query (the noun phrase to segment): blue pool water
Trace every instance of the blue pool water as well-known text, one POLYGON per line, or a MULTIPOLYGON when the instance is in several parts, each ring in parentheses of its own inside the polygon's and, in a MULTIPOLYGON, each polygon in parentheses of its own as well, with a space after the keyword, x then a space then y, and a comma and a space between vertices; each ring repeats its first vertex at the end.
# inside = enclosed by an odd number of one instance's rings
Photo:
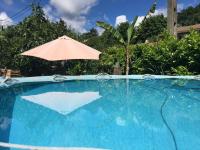
POLYGON ((23 84, 14 86, 4 89, 0 89, 0 141, 10 143, 29 145, 42 146, 75 147, 91 147, 118 150, 200 150, 200 81, 194 80, 185 80, 181 79, 177 80, 168 79, 152 80, 124 80, 80 80, 68 81, 60 83, 45 83, 23 84))

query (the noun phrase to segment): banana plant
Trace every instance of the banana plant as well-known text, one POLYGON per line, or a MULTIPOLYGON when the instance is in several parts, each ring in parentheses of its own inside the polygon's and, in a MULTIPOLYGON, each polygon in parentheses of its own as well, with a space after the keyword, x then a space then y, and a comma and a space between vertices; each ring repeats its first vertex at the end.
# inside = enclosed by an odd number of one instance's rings
MULTIPOLYGON (((137 38, 137 36, 134 31, 135 31, 135 25, 137 21, 138 17, 139 16, 136 16, 133 21, 133 22, 129 24, 129 26, 127 30, 127 40, 125 40, 118 30, 116 28, 109 24, 105 22, 99 21, 97 21, 96 25, 110 32, 113 37, 125 48, 126 62, 126 75, 130 74, 129 73, 129 63, 130 59, 129 52, 129 48, 130 42, 137 38)), ((154 2, 144 19, 143 21, 145 21, 147 17, 148 16, 155 12, 157 0, 154 0, 154 2)))

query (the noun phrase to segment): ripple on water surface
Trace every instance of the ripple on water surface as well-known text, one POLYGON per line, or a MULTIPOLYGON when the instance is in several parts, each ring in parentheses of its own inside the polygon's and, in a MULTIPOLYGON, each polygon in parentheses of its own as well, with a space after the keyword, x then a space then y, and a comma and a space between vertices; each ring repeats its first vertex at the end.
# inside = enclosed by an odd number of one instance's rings
POLYGON ((11 143, 41 146, 81 147, 92 147, 119 150, 158 150, 156 149, 171 150, 175 149, 186 150, 191 149, 198 150, 200 143, 200 130, 199 126, 200 122, 200 98, 200 81, 190 80, 173 80, 162 79, 158 80, 108 80, 104 81, 98 80, 70 81, 59 83, 43 83, 23 85, 0 90, 0 141, 11 143))

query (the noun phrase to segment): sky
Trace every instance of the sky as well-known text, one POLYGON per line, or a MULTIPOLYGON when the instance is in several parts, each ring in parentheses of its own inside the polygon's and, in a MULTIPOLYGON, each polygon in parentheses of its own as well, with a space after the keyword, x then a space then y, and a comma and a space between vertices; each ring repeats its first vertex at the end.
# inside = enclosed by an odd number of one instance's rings
MULTIPOLYGON (((22 20, 31 13, 31 8, 28 6, 33 2, 40 2, 41 5, 45 13, 46 17, 52 21, 57 21, 61 18, 69 25, 77 31, 82 33, 87 31, 92 28, 96 28, 96 21, 105 21, 115 26, 123 22, 127 21, 131 22, 136 15, 139 16, 137 23, 137 26, 141 22, 144 16, 153 3, 154 0, 0 0, 0 25, 6 26, 10 25, 15 24, 22 20)), ((200 0, 177 0, 178 6, 178 11, 179 11, 190 6, 195 6, 200 3, 200 0)), ((166 16, 167 11, 166 6, 167 8, 167 0, 158 0, 157 8, 154 15, 163 14, 166 16)), ((101 29, 97 28, 98 31, 101 32, 101 29)))

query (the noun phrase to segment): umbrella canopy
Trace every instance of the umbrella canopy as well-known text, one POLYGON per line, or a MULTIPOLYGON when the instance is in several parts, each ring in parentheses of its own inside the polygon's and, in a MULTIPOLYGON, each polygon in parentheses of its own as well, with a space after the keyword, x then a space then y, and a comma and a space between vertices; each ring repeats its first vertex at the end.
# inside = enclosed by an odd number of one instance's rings
POLYGON ((37 57, 43 59, 50 61, 68 60, 79 59, 85 59, 98 60, 101 53, 101 52, 98 51, 92 48, 73 39, 66 36, 64 36, 57 39, 42 45, 25 52, 21 54, 21 55, 37 57))

